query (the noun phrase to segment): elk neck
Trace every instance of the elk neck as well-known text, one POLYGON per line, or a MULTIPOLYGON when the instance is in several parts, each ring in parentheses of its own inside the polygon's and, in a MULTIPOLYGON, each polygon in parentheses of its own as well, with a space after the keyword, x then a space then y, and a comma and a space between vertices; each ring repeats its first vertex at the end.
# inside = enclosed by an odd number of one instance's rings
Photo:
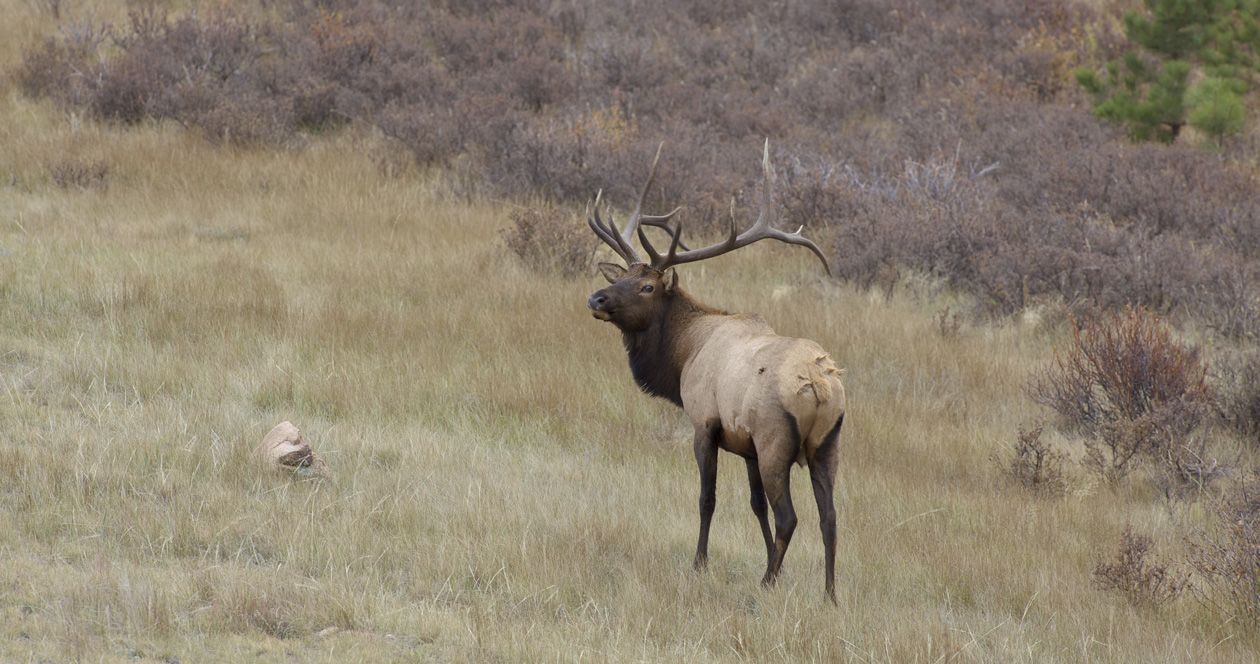
POLYGON ((648 327, 639 331, 623 331, 623 343, 627 351, 632 374, 639 387, 647 394, 664 398, 681 407, 681 373, 688 360, 696 353, 713 327, 696 324, 706 316, 725 316, 726 312, 706 306, 678 288, 659 310, 648 327))

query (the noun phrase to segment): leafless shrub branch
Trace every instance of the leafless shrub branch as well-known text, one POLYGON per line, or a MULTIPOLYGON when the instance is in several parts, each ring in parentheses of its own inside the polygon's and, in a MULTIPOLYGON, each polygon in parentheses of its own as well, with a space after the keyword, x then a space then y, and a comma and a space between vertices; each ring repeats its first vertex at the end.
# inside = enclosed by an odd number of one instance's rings
POLYGON ((1132 604, 1157 608, 1179 597, 1189 586, 1188 574, 1170 571, 1167 565, 1154 560, 1151 555, 1153 540, 1149 536, 1133 534, 1131 526, 1127 526, 1122 534, 1118 553, 1113 561, 1098 560, 1093 571, 1093 582, 1099 589, 1118 592, 1124 595, 1132 604))
POLYGON ((1196 528, 1186 537, 1189 563, 1200 581, 1192 587, 1196 599, 1247 626, 1260 625, 1260 485, 1252 475, 1238 481, 1218 498, 1211 502, 1212 520, 1206 525, 1196 528))
POLYGON ((1005 463, 1004 471, 1016 484, 1040 494, 1050 496, 1062 495, 1067 487, 1062 471, 1064 454, 1054 450, 1041 439, 1044 426, 1038 425, 1029 431, 1020 426, 1017 441, 1012 449, 1013 453, 1005 463))

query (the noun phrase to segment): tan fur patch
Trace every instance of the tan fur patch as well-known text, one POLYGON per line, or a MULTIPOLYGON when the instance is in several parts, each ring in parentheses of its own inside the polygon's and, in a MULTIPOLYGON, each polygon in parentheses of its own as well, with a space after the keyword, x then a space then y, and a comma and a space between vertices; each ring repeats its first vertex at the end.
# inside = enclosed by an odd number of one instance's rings
POLYGON ((803 380, 807 381, 807 385, 801 388, 800 393, 804 394, 806 390, 812 391, 818 404, 824 403, 830 400, 832 396, 832 389, 829 377, 838 373, 829 355, 824 354, 815 358, 814 362, 807 365, 808 376, 797 376, 803 380))

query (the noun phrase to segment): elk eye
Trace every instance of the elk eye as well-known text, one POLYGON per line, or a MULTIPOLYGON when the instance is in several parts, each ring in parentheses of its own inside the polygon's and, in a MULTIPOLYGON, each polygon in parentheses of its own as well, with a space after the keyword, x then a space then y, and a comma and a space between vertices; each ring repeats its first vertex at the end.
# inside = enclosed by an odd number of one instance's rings
POLYGON ((642 287, 641 292, 644 293, 650 293, 654 291, 654 286, 651 284, 647 284, 642 287))

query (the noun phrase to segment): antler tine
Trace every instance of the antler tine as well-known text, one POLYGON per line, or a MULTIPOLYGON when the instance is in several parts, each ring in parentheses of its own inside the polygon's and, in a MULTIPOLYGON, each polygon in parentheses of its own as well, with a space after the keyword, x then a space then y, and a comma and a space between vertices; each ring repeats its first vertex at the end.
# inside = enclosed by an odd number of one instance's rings
POLYGON ((760 202, 760 209, 758 217, 749 232, 764 226, 768 227, 771 220, 775 218, 774 199, 774 185, 777 179, 769 156, 769 139, 767 138, 764 144, 762 165, 763 171, 763 177, 762 198, 760 202))
MULTIPOLYGON (((675 226, 668 223, 670 219, 682 209, 681 205, 673 211, 666 215, 658 216, 644 216, 641 220, 641 226, 651 226, 660 228, 665 230, 672 235, 675 231, 675 226)), ((686 243, 680 241, 679 246, 686 251, 691 249, 686 243)))
POLYGON ((659 264, 667 264, 674 258, 677 249, 681 243, 680 239, 682 227, 680 222, 677 226, 671 228, 667 226, 660 226, 666 228, 671 234, 671 243, 667 254, 662 261, 661 255, 657 252, 648 240, 646 236, 641 225, 638 229, 638 236, 642 245, 649 255, 650 265, 655 267, 659 264))
MULTIPOLYGON (((654 216, 642 216, 637 231, 640 242, 653 262, 660 257, 641 228, 645 225, 652 226, 664 229, 676 238, 672 242, 679 243, 678 234, 681 230, 681 221, 676 227, 669 224, 669 220, 681 210, 681 205, 666 215, 654 216)), ((689 248, 683 245, 683 249, 689 248)))
MULTIPOLYGON (((664 142, 661 142, 658 146, 649 175, 634 209, 628 221, 622 235, 622 239, 627 245, 635 234, 642 220, 642 207, 645 201, 656 176, 657 169, 664 142)), ((665 215, 665 219, 677 212, 677 209, 669 215, 665 215)), ((654 216, 647 219, 658 220, 654 216)))
POLYGON ((828 276, 831 276, 830 268, 827 259, 821 250, 815 243, 801 235, 803 228, 803 224, 794 232, 788 233, 772 228, 768 229, 766 234, 755 239, 764 239, 768 237, 780 240, 786 243, 807 247, 817 256, 822 263, 828 276))
POLYGON ((612 240, 606 228, 600 219, 598 219, 598 207, 602 194, 602 189, 598 191, 593 204, 588 200, 586 211, 588 220, 588 224, 592 230, 603 242, 610 244, 615 244, 612 240))
POLYGON ((642 215, 642 209, 655 178, 664 143, 662 141, 658 147, 649 175, 633 211, 626 223, 626 228, 620 232, 611 218, 606 224, 599 214, 599 205, 602 189, 598 192, 593 208, 589 201, 587 208, 588 224, 600 239, 610 246, 627 263, 627 267, 642 261, 630 242, 637 232, 647 251, 653 256, 659 256, 640 230, 643 224, 672 230, 668 222, 682 209, 677 208, 665 215, 642 215))
POLYGON ((588 224, 595 234, 626 262, 627 266, 640 262, 639 256, 628 242, 628 238, 624 238, 618 233, 615 223, 610 220, 608 224, 604 223, 599 214, 599 205, 602 195, 602 188, 598 193, 593 205, 588 201, 587 210, 588 224))
POLYGON ((769 151, 769 141, 767 137, 763 152, 763 191, 758 219, 746 234, 752 238, 749 243, 768 237, 788 243, 807 247, 819 258, 829 277, 831 274, 829 264, 823 253, 816 244, 801 235, 803 224, 796 231, 789 233, 773 228, 770 224, 775 218, 774 185, 777 178, 771 162, 769 151))
MULTIPOLYGON (((822 262, 827 273, 830 277, 830 268, 824 255, 817 245, 801 235, 803 226, 793 233, 789 233, 773 228, 771 224, 775 215, 773 198, 775 175, 769 154, 769 142, 767 138, 763 153, 763 189, 758 218, 751 227, 739 235, 735 235, 734 220, 734 201, 732 201, 731 230, 730 236, 722 242, 710 246, 678 253, 672 250, 667 256, 657 259, 655 252, 652 267, 662 271, 671 266, 715 257, 764 239, 774 239, 790 244, 804 246, 810 249, 822 262)), ((682 232, 680 223, 678 233, 682 232)))
POLYGON ((628 266, 641 262, 639 255, 633 248, 625 234, 618 231, 615 221, 610 218, 608 223, 611 230, 611 234, 620 248, 619 254, 624 258, 628 266))

